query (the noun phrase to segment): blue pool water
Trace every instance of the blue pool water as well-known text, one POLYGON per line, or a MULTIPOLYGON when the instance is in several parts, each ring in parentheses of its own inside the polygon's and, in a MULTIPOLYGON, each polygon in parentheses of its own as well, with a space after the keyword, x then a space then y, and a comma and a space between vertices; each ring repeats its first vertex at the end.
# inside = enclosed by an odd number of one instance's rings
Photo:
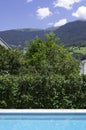
POLYGON ((49 114, 51 113, 46 114, 44 113, 45 114, 37 113, 39 114, 35 113, 34 114, 32 113, 24 113, 26 114, 18 113, 20 114, 16 113, 10 113, 12 114, 8 113, 4 114, 5 113, 0 113, 0 130, 86 130, 86 113, 81 114, 79 113, 71 113, 65 114, 67 113, 60 114, 62 113, 57 113, 49 114))

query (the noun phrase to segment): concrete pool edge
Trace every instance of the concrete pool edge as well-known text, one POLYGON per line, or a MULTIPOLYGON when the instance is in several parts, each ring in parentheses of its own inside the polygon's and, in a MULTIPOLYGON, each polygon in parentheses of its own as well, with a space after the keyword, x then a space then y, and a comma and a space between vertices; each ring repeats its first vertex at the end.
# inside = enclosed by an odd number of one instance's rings
POLYGON ((86 113, 86 109, 0 109, 0 113, 34 113, 32 114, 37 113, 46 113, 44 114, 48 113, 52 113, 50 114, 57 113, 86 113))
POLYGON ((74 109, 76 110, 72 109, 56 109, 58 110, 54 109, 0 109, 0 120, 12 120, 10 119, 17 120, 52 120, 50 119, 57 120, 55 119, 60 120, 79 120, 83 119, 81 120, 86 120, 86 110, 84 109, 85 110, 81 109, 74 109))

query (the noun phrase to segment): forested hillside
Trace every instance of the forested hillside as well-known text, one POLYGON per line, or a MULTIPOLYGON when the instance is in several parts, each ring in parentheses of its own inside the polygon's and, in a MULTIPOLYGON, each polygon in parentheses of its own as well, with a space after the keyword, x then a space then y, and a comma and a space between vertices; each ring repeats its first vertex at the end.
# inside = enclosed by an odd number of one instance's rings
POLYGON ((42 37, 40 38, 44 38, 44 34, 51 32, 54 32, 57 38, 58 36, 60 39, 60 43, 62 43, 62 41, 65 45, 70 46, 74 46, 72 45, 77 46, 77 45, 80 46, 86 46, 86 21, 76 21, 74 22, 68 23, 60 27, 52 27, 44 30, 42 29, 18 29, 14 30, 2 31, 0 33, 0 37, 4 39, 6 42, 12 46, 16 46, 21 45, 23 48, 25 45, 25 41, 29 41, 33 39, 37 36, 42 37))
POLYGON ((59 36, 61 40, 59 41, 62 42, 70 46, 72 45, 79 46, 86 46, 86 21, 76 21, 74 22, 68 23, 65 25, 54 31, 54 34, 55 32, 56 36, 59 36))

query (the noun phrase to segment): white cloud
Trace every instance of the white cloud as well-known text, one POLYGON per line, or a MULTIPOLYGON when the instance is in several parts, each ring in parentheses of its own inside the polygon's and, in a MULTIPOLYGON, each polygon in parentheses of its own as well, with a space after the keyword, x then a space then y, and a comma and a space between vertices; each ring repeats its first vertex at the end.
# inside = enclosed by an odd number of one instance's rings
POLYGON ((41 20, 51 15, 52 13, 48 7, 44 8, 46 7, 42 8, 38 8, 36 12, 37 12, 37 15, 41 20))
POLYGON ((67 23, 67 19, 62 19, 58 21, 59 22, 54 23, 54 27, 58 27, 63 25, 67 23))
POLYGON ((34 0, 28 0, 25 2, 29 3, 33 1, 34 0))
POLYGON ((78 3, 82 0, 56 0, 56 2, 54 2, 54 7, 62 7, 67 9, 71 9, 72 7, 75 3, 78 3))
POLYGON ((77 12, 72 13, 72 16, 74 16, 80 19, 86 19, 86 6, 82 6, 80 7, 75 11, 77 12))

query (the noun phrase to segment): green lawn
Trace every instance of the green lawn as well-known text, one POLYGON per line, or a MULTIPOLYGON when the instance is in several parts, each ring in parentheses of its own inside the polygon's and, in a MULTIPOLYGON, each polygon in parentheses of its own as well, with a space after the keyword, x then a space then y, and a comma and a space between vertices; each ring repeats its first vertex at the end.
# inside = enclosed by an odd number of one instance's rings
POLYGON ((78 53, 86 54, 86 47, 81 47, 79 48, 81 49, 77 48, 74 50, 77 54, 78 53))
POLYGON ((71 47, 69 48, 72 52, 79 53, 80 53, 84 55, 86 54, 86 47, 71 47))

